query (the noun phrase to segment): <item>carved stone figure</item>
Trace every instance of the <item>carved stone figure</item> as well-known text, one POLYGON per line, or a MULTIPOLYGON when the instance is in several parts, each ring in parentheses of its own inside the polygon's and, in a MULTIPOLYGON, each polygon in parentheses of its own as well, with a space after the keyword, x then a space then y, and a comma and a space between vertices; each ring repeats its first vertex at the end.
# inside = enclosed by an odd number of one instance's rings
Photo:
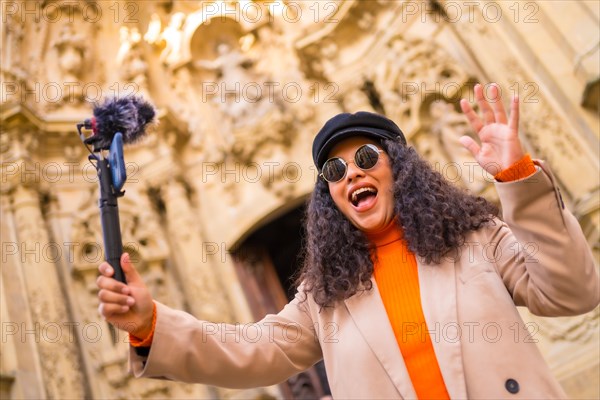
POLYGON ((85 47, 85 38, 76 32, 71 24, 65 24, 61 30, 55 45, 59 52, 59 65, 65 81, 70 82, 74 82, 81 78, 81 74, 83 66, 84 53, 85 47))
POLYGON ((262 97, 261 82, 257 82, 256 76, 250 72, 249 68, 254 62, 239 50, 231 47, 226 43, 220 43, 217 47, 217 57, 213 60, 194 60, 194 67, 218 71, 218 95, 212 98, 223 113, 234 123, 237 121, 247 118, 250 110, 253 103, 257 103, 262 97))
POLYGON ((134 93, 145 97, 149 97, 147 78, 148 65, 144 58, 142 50, 140 45, 142 37, 137 28, 120 27, 120 40, 121 44, 117 56, 117 63, 119 66, 120 75, 124 82, 121 88, 125 95, 134 93))
POLYGON ((384 61, 376 67, 373 74, 375 87, 380 94, 386 113, 392 118, 397 117, 400 123, 408 107, 412 115, 416 115, 427 97, 433 96, 437 99, 445 98, 454 101, 458 100, 457 96, 460 90, 467 80, 467 75, 449 55, 438 45, 432 41, 421 39, 406 39, 402 37, 396 37, 389 42, 384 61))
POLYGON ((84 63, 86 51, 85 38, 82 34, 76 32, 76 31, 71 23, 67 23, 62 26, 59 34, 54 43, 54 47, 58 50, 58 65, 61 76, 62 84, 67 85, 71 84, 73 92, 61 91, 62 97, 73 96, 66 101, 73 102, 80 102, 84 99, 81 86, 77 84, 82 80, 84 67, 84 63))
POLYGON ((367 95, 359 88, 353 88, 344 95, 343 101, 344 107, 346 111, 351 113, 359 111, 364 111, 375 112, 371 104, 367 95))
POLYGON ((177 64, 182 60, 181 47, 184 36, 183 27, 187 16, 183 13, 179 12, 172 15, 171 19, 168 26, 165 29, 158 37, 158 41, 164 41, 165 47, 161 53, 160 59, 164 64, 172 66, 177 64))

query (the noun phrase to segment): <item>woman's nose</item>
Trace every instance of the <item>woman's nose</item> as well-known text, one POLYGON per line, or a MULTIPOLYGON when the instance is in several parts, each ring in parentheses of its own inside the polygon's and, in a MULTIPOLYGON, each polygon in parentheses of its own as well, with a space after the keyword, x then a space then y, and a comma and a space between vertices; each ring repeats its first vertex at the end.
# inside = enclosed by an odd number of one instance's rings
POLYGON ((364 171, 355 165, 356 164, 352 161, 353 162, 348 162, 347 167, 348 168, 346 178, 350 181, 351 181, 357 178, 357 177, 364 176, 364 171))

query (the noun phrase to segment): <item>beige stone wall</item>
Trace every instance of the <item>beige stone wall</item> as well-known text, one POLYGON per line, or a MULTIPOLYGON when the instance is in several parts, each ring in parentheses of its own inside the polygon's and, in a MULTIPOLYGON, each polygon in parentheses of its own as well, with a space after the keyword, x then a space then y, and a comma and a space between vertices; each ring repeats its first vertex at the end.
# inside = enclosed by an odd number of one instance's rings
MULTIPOLYGON (((600 256, 598 77, 599 73, 599 5, 597 1, 362 1, 204 2, 200 1, 146 1, 2 1, 0 141, 1 304, 0 398, 252 398, 280 396, 276 387, 242 392, 196 385, 132 379, 126 372, 127 340, 98 317, 95 293, 96 267, 102 258, 95 172, 75 131, 75 124, 91 115, 90 103, 109 96, 138 93, 153 101, 159 110, 159 123, 142 142, 125 149, 129 178, 119 204, 124 247, 132 253, 157 299, 206 319, 217 321, 248 321, 252 317, 228 253, 256 228, 302 203, 311 190, 316 174, 309 155, 313 135, 332 113, 365 109, 384 113, 397 121, 410 141, 448 178, 495 201, 491 183, 455 139, 469 131, 456 106, 460 96, 468 96, 475 82, 499 82, 506 97, 516 92, 521 98, 521 136, 530 154, 549 161, 557 175, 566 204, 578 217, 598 260, 600 256)), ((572 398, 600 398, 599 309, 581 317, 547 320, 523 313, 558 379, 572 398)))

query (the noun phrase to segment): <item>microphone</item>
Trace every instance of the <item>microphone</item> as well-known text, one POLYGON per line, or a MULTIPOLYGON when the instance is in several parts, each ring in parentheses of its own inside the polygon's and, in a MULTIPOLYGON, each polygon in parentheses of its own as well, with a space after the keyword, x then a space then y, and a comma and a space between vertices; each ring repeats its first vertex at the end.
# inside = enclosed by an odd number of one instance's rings
POLYGON ((104 103, 95 105, 93 109, 93 118, 85 120, 84 127, 93 131, 92 135, 84 140, 85 144, 94 144, 94 151, 105 150, 109 149, 115 135, 119 131, 122 135, 124 144, 134 143, 143 136, 148 125, 152 123, 156 114, 154 106, 140 97, 131 95, 121 98, 115 98, 106 99, 104 103))
POLYGON ((121 98, 106 99, 102 104, 95 105, 93 109, 94 116, 76 125, 80 138, 90 151, 89 159, 97 170, 100 192, 98 204, 100 211, 105 254, 105 259, 114 269, 114 279, 127 283, 120 265, 120 258, 123 252, 117 198, 123 196, 125 192, 121 190, 126 180, 126 170, 123 155, 123 144, 133 143, 143 136, 148 125, 153 123, 156 113, 154 106, 140 97, 131 95, 121 98), (91 130, 92 134, 86 138, 81 129, 91 130), (108 149, 108 156, 102 153, 108 149), (93 151, 89 146, 93 145, 93 151))

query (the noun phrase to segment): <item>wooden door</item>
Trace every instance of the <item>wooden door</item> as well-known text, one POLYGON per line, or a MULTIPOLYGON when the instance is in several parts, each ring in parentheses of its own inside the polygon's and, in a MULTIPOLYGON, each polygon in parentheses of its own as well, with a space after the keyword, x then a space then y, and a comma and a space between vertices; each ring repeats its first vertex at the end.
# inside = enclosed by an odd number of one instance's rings
MULTIPOLYGON (((293 275, 300 265, 299 255, 302 235, 301 222, 302 209, 296 209, 252 234, 233 254, 234 264, 248 302, 257 321, 263 318, 266 314, 279 312, 294 295, 293 275)), ((321 362, 314 367, 289 379, 280 385, 284 397, 291 399, 319 399, 328 397, 330 393, 325 374, 325 370, 321 362)))

